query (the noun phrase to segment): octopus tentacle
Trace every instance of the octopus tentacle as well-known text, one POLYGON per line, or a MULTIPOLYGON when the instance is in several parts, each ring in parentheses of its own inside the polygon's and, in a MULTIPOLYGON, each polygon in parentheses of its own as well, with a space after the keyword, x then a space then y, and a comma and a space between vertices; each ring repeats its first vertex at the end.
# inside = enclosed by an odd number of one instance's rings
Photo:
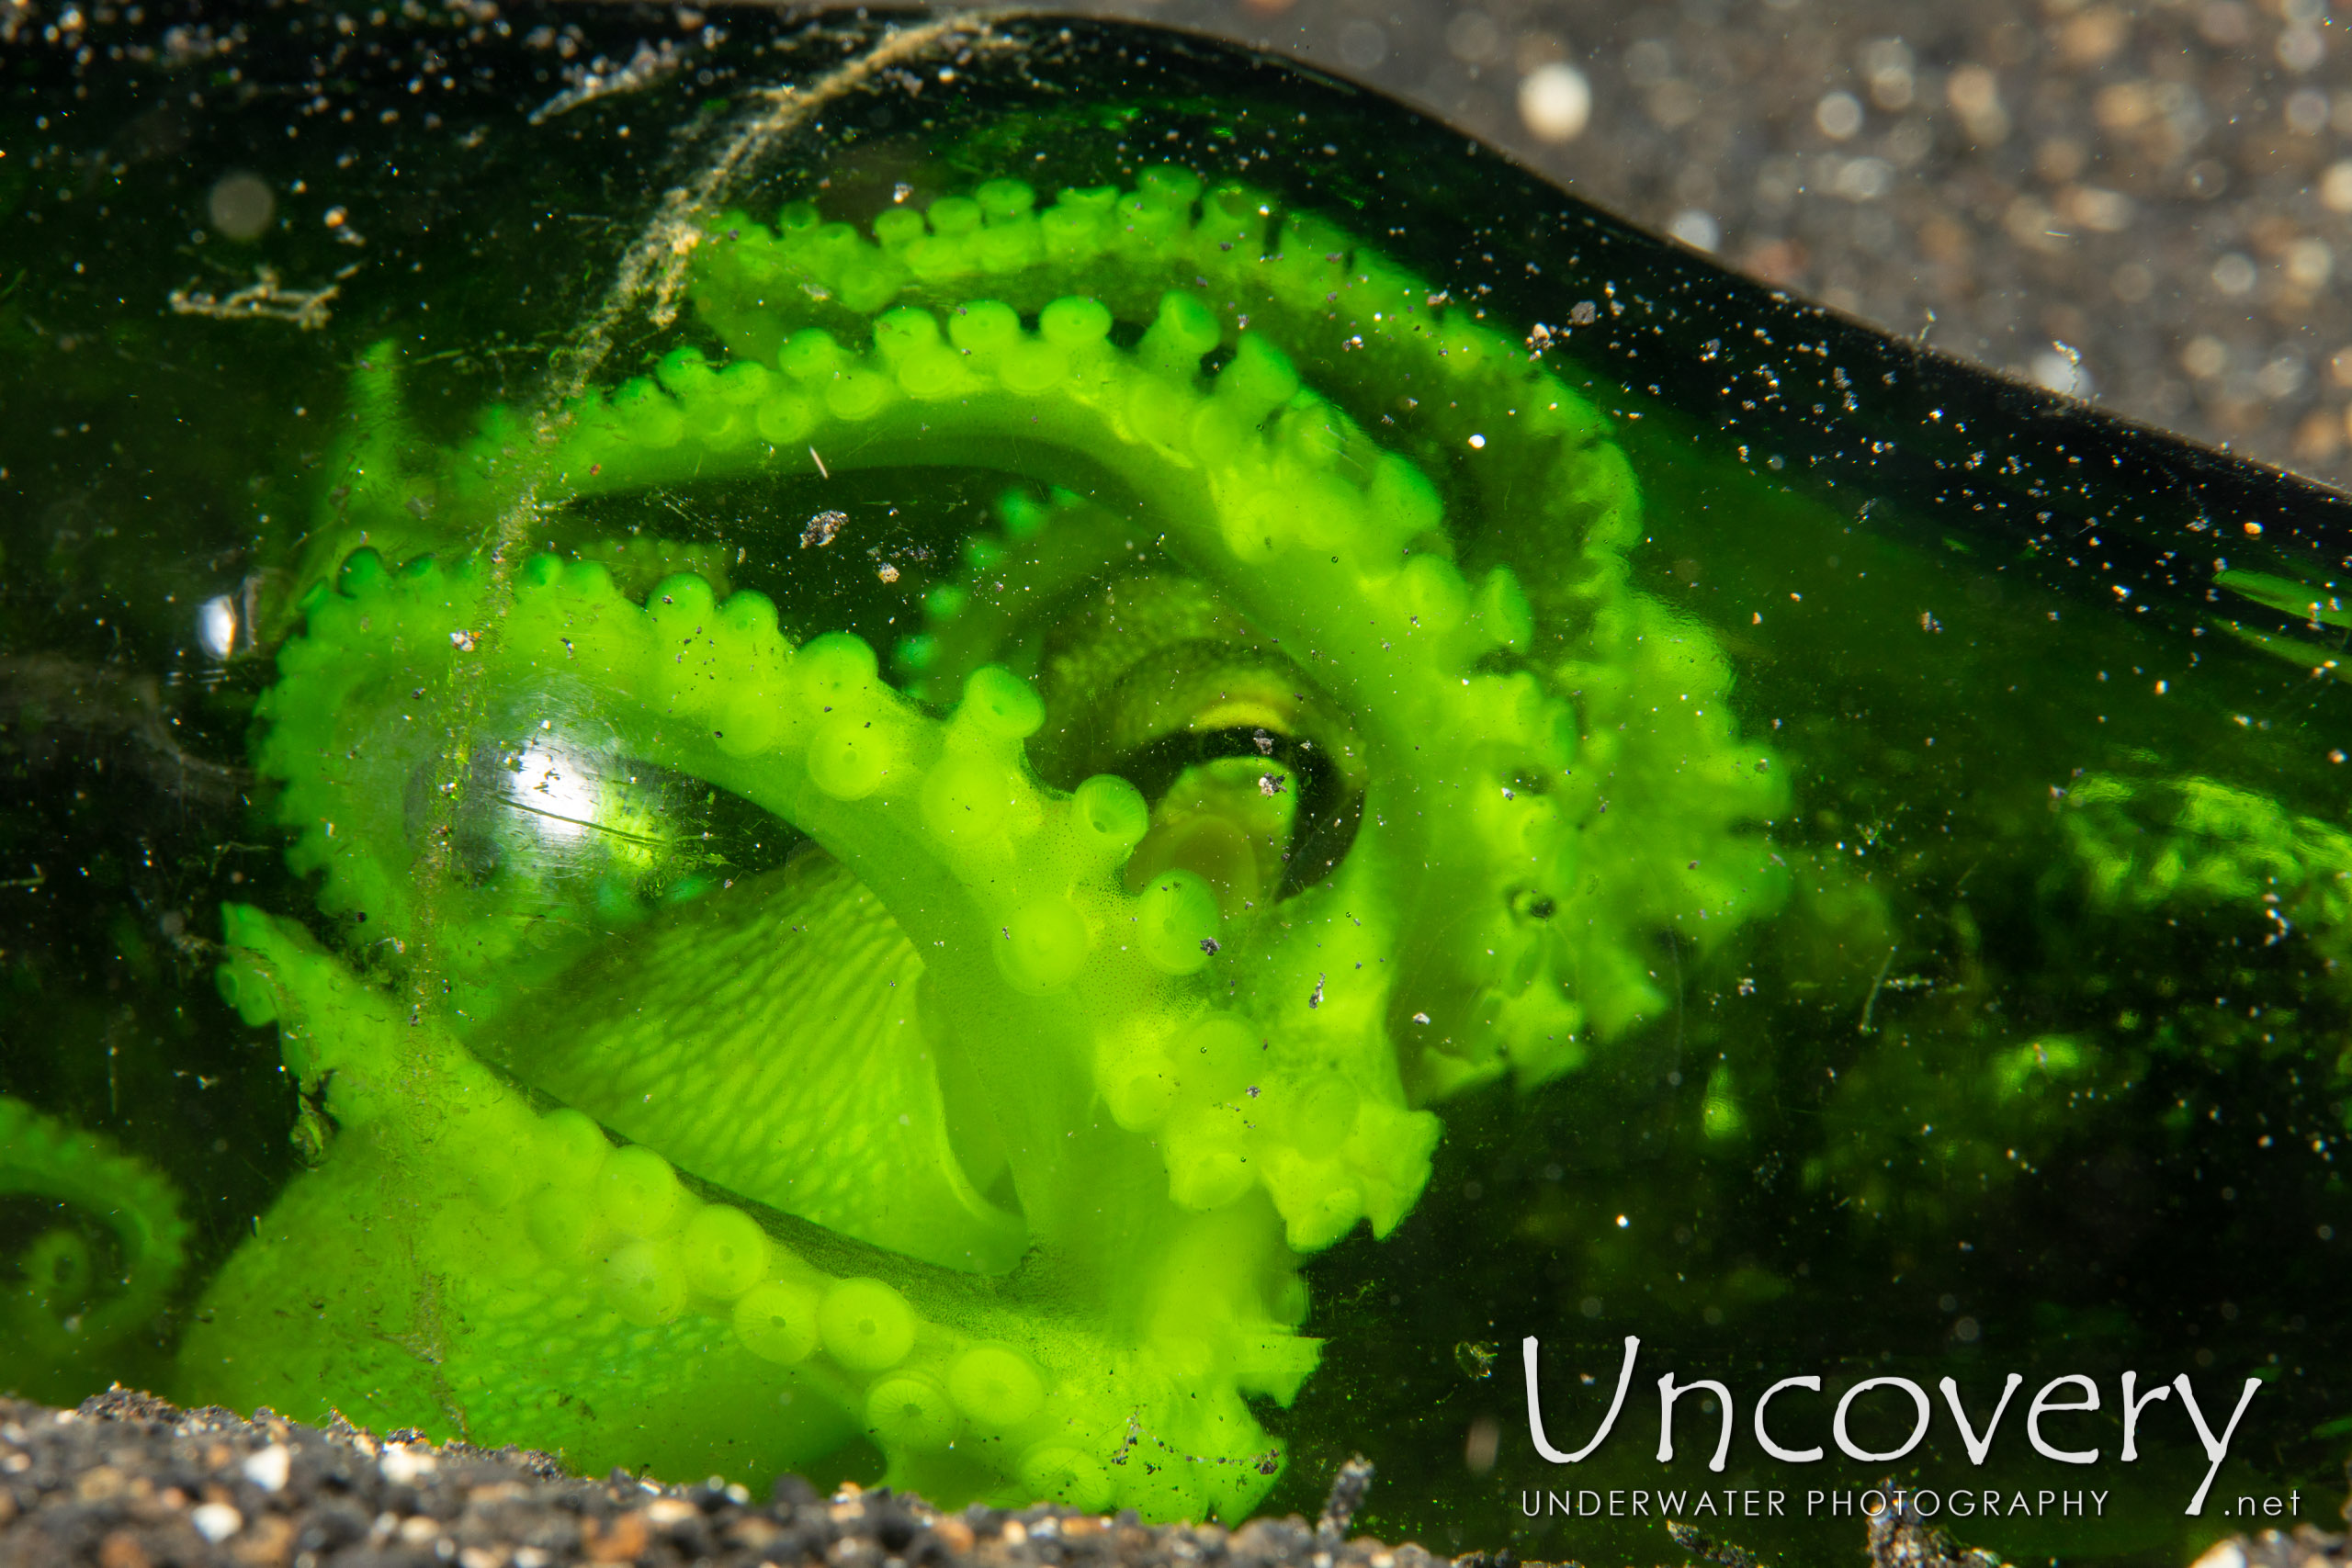
MULTIPOLYGON (((2262 936, 2232 939, 2251 950, 2279 948, 2272 962, 2307 965, 2309 1010, 2170 1006, 2143 1026, 2133 1000, 2103 992, 2088 1010, 2046 1018, 2038 1031, 2005 1037, 1979 1029, 1919 1030, 1913 1049, 1878 1055, 1844 1069, 1822 1112, 1826 1139, 1804 1168, 1808 1185, 1831 1188, 1859 1222, 1946 1226, 2007 1192, 2068 1150, 2120 1137, 2113 1124, 2154 1081, 2176 1084, 2162 1122, 2169 1138, 2193 1142, 2200 1126, 2191 1103, 2211 1090, 2178 1073, 2191 1060, 2207 1075, 2292 1061, 2297 1080, 2352 1085, 2352 1057, 2324 1021, 2345 996, 2344 963, 2352 957, 2352 836, 2339 824, 2204 774, 2087 773, 2052 801, 2061 851, 2038 873, 2035 889, 2068 938, 2131 951, 2157 998, 2172 998, 2177 974, 2161 956, 2171 942, 2211 940, 2204 917, 2232 914, 2262 936)), ((2293 585, 2277 581, 2260 590, 2282 600, 2293 585)))
POLYGON ((1247 1207, 1179 1218, 1128 1259, 1129 1312, 1084 1311, 1066 1273, 1034 1271, 995 1289, 723 1199, 643 1144, 617 1145, 579 1110, 541 1106, 385 993, 358 981, 292 923, 234 906, 226 914, 237 956, 223 969, 223 988, 250 1022, 277 1021, 293 1062, 344 1128, 328 1168, 300 1183, 220 1276, 182 1358, 194 1393, 274 1399, 299 1409, 318 1387, 351 1389, 385 1421, 439 1407, 481 1436, 528 1430, 583 1463, 635 1461, 644 1426, 607 1427, 564 1389, 567 1369, 591 1364, 619 1369, 595 1397, 629 1398, 635 1409, 734 1407, 707 1446, 741 1445, 737 1463, 806 1463, 861 1427, 886 1448, 901 1480, 1166 1514, 1244 1510, 1270 1484, 1281 1454, 1241 1402, 1246 1393, 1289 1401, 1316 1360, 1316 1347, 1276 1316, 1304 1299, 1264 1301, 1258 1279, 1231 1268, 1238 1250, 1272 1265, 1264 1226, 1247 1207), (321 1294, 301 1237, 326 1224, 349 1241, 362 1289, 321 1294), (310 1301, 340 1335, 287 1330, 288 1301, 310 1301), (1119 1465, 1138 1446, 1148 1463, 1119 1465))
POLYGON ((1272 227, 1273 205, 1259 194, 1159 168, 1128 192, 1069 191, 1042 214, 1016 181, 934 205, 933 219, 894 209, 873 241, 795 208, 775 232, 735 214, 707 237, 695 273, 698 308, 739 357, 718 366, 692 346, 671 351, 654 375, 575 401, 550 447, 516 454, 511 419, 494 415, 438 482, 450 493, 484 493, 530 463, 583 496, 737 472, 784 476, 901 463, 1008 464, 1168 530, 1162 547, 1207 577, 1351 706, 1390 721, 1384 777, 1460 795, 1475 808, 1436 830, 1419 863, 1479 869, 1459 885, 1398 890, 1422 914, 1479 905, 1418 1011, 1436 1019, 1406 1070, 1421 1093, 1444 1094, 1512 1068, 1525 1086, 1579 1063, 1581 1032, 1614 1036, 1666 1005, 1650 975, 1649 934, 1667 924, 1702 942, 1778 906, 1786 880, 1764 854, 1734 847, 1745 824, 1778 816, 1786 790, 1727 722, 1728 670, 1706 635, 1624 585, 1624 551, 1640 532, 1638 491, 1597 410, 1465 309, 1307 214, 1272 227), (1318 372, 1369 410, 1368 384, 1423 386, 1397 427, 1421 460, 1380 446, 1353 416, 1302 380, 1274 339, 1352 332, 1318 372), (1678 841, 1637 838, 1603 820, 1610 795, 1634 789, 1661 800, 1678 841), (1536 567, 1536 596, 1506 567, 1470 579, 1454 563, 1507 517, 1513 553, 1536 567), (845 312, 868 330, 870 347, 844 340, 845 312), (1431 755, 1460 761, 1450 778, 1429 778, 1431 755), (1132 352, 1114 344, 1118 322, 1142 331, 1132 352))
POLYGON ((2176 902, 2259 906, 2267 901, 2316 941, 2331 957, 2343 957, 2352 932, 2352 834, 2335 822, 2290 811, 2278 801, 2199 774, 2161 781, 2096 773, 2075 783, 2064 798, 2064 829, 2091 897, 2103 907, 2148 910, 2176 902))
POLYGON ((169 1180, 97 1135, 75 1130, 13 1098, 0 1096, 0 1195, 23 1195, 50 1200, 86 1214, 111 1234, 118 1253, 111 1260, 94 1254, 85 1235, 70 1225, 58 1225, 37 1236, 17 1261, 23 1282, 0 1297, 0 1318, 12 1346, 30 1348, 37 1358, 75 1358, 101 1348, 145 1326, 164 1305, 186 1265, 188 1227, 169 1180))
MULTIPOLYGON (((1437 1127, 1428 1113, 1408 1111, 1376 1018, 1323 1029, 1311 1053, 1273 1023, 1210 1006, 1221 914, 1192 877, 1173 873, 1130 895, 1115 873, 1144 831, 1144 803, 1125 781, 1104 775, 1067 795, 1041 786, 1023 766, 1021 743, 1043 717, 1034 692, 996 666, 974 671, 952 716, 933 720, 879 678, 873 651, 856 637, 833 633, 796 649, 783 640, 765 598, 747 592, 718 604, 698 578, 671 578, 642 609, 616 592, 603 568, 538 557, 526 565, 497 643, 471 650, 409 630, 420 622, 469 624, 479 610, 481 571, 431 563, 395 576, 364 552, 345 566, 337 608, 289 649, 278 705, 312 708, 311 669, 347 700, 343 672, 357 667, 397 692, 451 679, 450 667, 472 659, 495 684, 580 682, 616 747, 729 789, 808 832, 879 897, 922 957, 933 983, 999 1021, 1007 1060, 974 1043, 1033 1231, 1052 1226, 1066 1133, 1097 1094, 1132 1126, 1158 1131, 1170 1190, 1190 1207, 1217 1208, 1266 1181, 1299 1247, 1323 1246, 1376 1203, 1383 1230, 1417 1197, 1437 1127), (1235 1100, 1254 1084, 1267 1113, 1240 1128, 1235 1100), (1345 1112, 1329 1105, 1335 1069, 1359 1098, 1345 1112), (1313 1087, 1322 1119, 1286 1134, 1282 1120, 1305 1112, 1313 1087), (1272 1154, 1297 1155, 1302 1138, 1319 1145, 1308 1169, 1272 1154), (1038 1056, 1050 1048, 1062 1068, 1041 1077, 1038 1056)), ((357 844, 337 850, 321 820, 304 839, 371 876, 393 876, 357 844)), ((368 705, 347 702, 342 722, 365 725, 368 705)), ((370 751, 350 732, 338 750, 370 751)))

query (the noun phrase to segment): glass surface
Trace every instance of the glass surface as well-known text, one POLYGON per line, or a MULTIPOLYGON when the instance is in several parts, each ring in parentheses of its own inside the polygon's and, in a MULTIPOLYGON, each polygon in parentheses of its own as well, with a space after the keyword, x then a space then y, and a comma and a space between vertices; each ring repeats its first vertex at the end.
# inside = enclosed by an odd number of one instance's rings
POLYGON ((2014 1557, 2165 1562, 2233 1528, 2330 1516, 2352 1436, 2345 1179, 2352 943, 2344 498, 1926 356, 1628 229, 1390 102, 1225 45, 1104 22, 726 15, 649 44, 632 17, 415 8, 365 17, 265 9, 234 27, 94 11, 16 39, 0 106, 0 1383, 64 1401, 121 1379, 178 1398, 552 1449, 579 1469, 889 1481, 948 1503, 1048 1497, 1163 1518, 1304 1508, 1352 1451, 1381 1467, 1361 1528, 1446 1549, 1649 1560, 1668 1514, 1756 1551, 1850 1551, 1858 1494, 1886 1478, 1970 1500, 1960 1535, 2014 1557), (1530 1429, 1529 1338, 1551 1447, 1585 1450, 1626 1371, 1613 1432, 1575 1465, 1547 1461, 1530 1429), (1661 1461, 1659 1379, 1715 1384, 1680 1397, 1661 1461))

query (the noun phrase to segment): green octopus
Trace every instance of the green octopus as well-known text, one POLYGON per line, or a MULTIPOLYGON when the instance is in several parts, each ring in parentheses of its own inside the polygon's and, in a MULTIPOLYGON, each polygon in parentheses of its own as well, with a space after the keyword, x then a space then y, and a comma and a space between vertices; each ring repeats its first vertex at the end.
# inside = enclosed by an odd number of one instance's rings
MULTIPOLYGON (((1363 1225, 1385 1236, 1422 1196, 1445 1102, 1508 1077, 1525 1092, 1628 1061, 1679 1004, 1661 953, 1699 964, 1788 908, 1820 944, 1893 962, 1883 897, 1770 833, 1791 815, 1790 768, 1735 720, 1730 664, 1713 633, 1633 583, 1643 499, 1607 418, 1530 344, 1313 212, 1170 165, 1051 200, 1009 178, 852 226, 806 203, 684 223, 662 246, 694 315, 657 344, 649 375, 481 416, 470 439, 438 446, 415 429, 393 344, 363 355, 255 727, 254 757, 316 915, 228 907, 220 991, 249 1024, 276 1026, 312 1158, 195 1301, 165 1390, 179 1398, 553 1450, 577 1467, 760 1476, 877 1450, 888 1481, 931 1495, 1238 1519, 1273 1485, 1285 1452, 1252 1402, 1290 1403, 1319 1359, 1302 1264, 1363 1225), (838 515, 752 515, 745 539, 669 540, 621 522, 642 497, 711 484, 771 497, 917 470, 988 477, 994 509, 887 651, 851 633, 841 596, 785 591, 837 547, 838 515), (783 528, 783 603, 729 582, 783 528)), ((1869 1221, 1946 1225, 2143 1073, 2145 1062, 2084 1032, 1996 1039, 1925 1015, 1919 1048, 1865 1053, 1826 1101, 1804 1179, 1869 1221)), ((2342 945, 2352 839, 2218 781, 2095 775, 2070 791, 2052 871, 2107 919, 2201 905, 2267 908, 2342 945)), ((107 1216, 115 1256, 68 1226, 37 1239, 0 1302, 0 1335, 51 1363, 91 1367, 171 1300, 191 1245, 170 1187, 101 1142, 0 1099, 0 1186, 107 1216)), ((1771 1119, 1770 1060, 1711 1066, 1693 1138, 1734 1150, 1771 1119)))
MULTIPOLYGON (((1048 202, 1012 179, 852 226, 797 201, 768 224, 730 210, 682 243, 697 324, 643 377, 584 390, 539 421, 498 407, 454 450, 430 446, 403 415, 399 351, 379 346, 355 371, 350 429, 257 728, 256 757, 334 944, 287 914, 230 906, 220 988, 249 1023, 276 1022, 322 1150, 206 1289, 177 1356, 178 1396, 554 1449, 578 1466, 769 1474, 869 1440, 897 1483, 942 1499, 1046 1497, 1161 1517, 1245 1515, 1283 1462, 1250 1402, 1289 1403, 1318 1359, 1300 1263, 1364 1223, 1385 1235, 1422 1192, 1445 1099, 1507 1075, 1529 1089, 1572 1073, 1667 1006, 1653 958, 1661 932, 1704 952, 1781 904, 1786 874, 1761 832, 1786 792, 1728 710, 1729 667, 1706 632, 1627 584, 1641 502, 1604 416, 1493 323, 1319 217, 1172 166, 1048 202), (608 498, 690 480, 778 479, 956 464, 1015 482, 891 658, 839 629, 789 634, 769 597, 727 588, 728 552, 639 537, 533 547, 608 498), (780 865, 737 878, 680 825, 681 785, 749 803, 803 845, 780 865)), ((108 1179, 120 1157, 62 1135, 4 1179, 47 1191, 77 1161, 111 1190, 138 1316, 178 1266, 168 1193, 108 1179)))
MULTIPOLYGON (((411 421, 393 344, 363 355, 254 744, 317 917, 229 906, 220 990, 249 1024, 275 1024, 314 1156, 196 1302, 167 1383, 176 1397, 555 1450, 578 1468, 765 1475, 872 1444, 889 1481, 930 1495, 1239 1518, 1273 1485, 1284 1454, 1251 1402, 1290 1403, 1318 1361, 1302 1264, 1363 1224, 1385 1236, 1422 1195, 1445 1101, 1508 1077, 1522 1092, 1606 1067, 1676 1006, 1660 952, 1702 960, 1802 896, 1859 951, 1886 947, 1883 901, 1767 836, 1790 813, 1789 768, 1738 728, 1718 639, 1631 581, 1642 497, 1606 417, 1520 339, 1327 220, 1166 165, 1051 200, 1009 178, 853 226, 804 203, 683 227, 668 247, 693 310, 644 375, 531 410, 488 408, 469 440, 437 447, 411 421), (1000 498, 885 660, 832 601, 729 589, 750 543, 666 540, 612 522, 632 499, 695 483, 816 493, 865 471, 991 474, 1000 498)), ((1955 1032, 1951 1062, 1889 1052, 1844 1080, 1806 1178, 1871 1214, 1939 1224, 2138 1066, 2064 1033, 1986 1043, 1955 1032), (1888 1136, 1935 1103, 1918 1179, 1891 1174, 1888 1136)), ((89 1362, 167 1301, 189 1245, 169 1187, 100 1143, 0 1100, 0 1191, 38 1192, 109 1217, 123 1285, 70 1229, 39 1240, 0 1321, 40 1356, 89 1362)), ((2343 834, 2199 779, 2143 786, 2096 776, 2075 788, 2062 828, 2094 907, 2119 911, 2307 884, 2315 919, 2342 901, 2343 834)), ((1699 1137, 1736 1147, 1751 1122, 1729 1056, 1708 1072, 1699 1137)), ((838 516, 820 513, 800 547, 831 549, 838 516)))

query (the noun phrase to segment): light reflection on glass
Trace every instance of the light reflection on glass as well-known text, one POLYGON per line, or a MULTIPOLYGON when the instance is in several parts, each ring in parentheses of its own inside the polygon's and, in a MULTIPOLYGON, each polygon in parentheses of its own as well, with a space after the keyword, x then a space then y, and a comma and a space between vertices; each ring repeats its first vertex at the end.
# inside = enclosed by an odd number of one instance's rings
POLYGON ((234 648, 240 626, 237 605, 230 595, 220 594, 207 600, 199 606, 197 617, 198 641, 208 655, 217 660, 225 660, 234 648))
POLYGON ((600 795, 589 760, 550 742, 532 743, 514 759, 510 791, 516 807, 540 819, 539 832, 550 840, 575 840, 598 826, 596 816, 600 795))

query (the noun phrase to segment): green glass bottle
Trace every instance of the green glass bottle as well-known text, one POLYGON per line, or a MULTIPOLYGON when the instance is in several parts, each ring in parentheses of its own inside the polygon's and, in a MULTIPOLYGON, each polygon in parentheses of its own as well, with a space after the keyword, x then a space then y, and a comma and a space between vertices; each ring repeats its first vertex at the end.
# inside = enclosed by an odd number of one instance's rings
POLYGON ((9 773, 0 950, 0 1384, 62 1402, 121 1379, 187 1401, 548 1449, 580 1470, 884 1480, 945 1502, 1053 1500, 1162 1520, 1306 1506, 1351 1451, 1386 1477, 1362 1525, 1436 1546, 1592 1560, 1656 1551, 1669 1517, 1758 1551, 1849 1550, 1866 1487, 1928 1488, 1963 1538, 2015 1556, 2170 1560, 2290 1491, 2317 1517, 2352 1437, 2346 1185, 2352 924, 2343 497, 1925 355, 1634 231, 1387 101, 1227 46, 1106 22, 711 16, 655 47, 601 15, 529 27, 482 8, 192 28, 96 16, 29 51, 0 119, 2 745, 9 773))

